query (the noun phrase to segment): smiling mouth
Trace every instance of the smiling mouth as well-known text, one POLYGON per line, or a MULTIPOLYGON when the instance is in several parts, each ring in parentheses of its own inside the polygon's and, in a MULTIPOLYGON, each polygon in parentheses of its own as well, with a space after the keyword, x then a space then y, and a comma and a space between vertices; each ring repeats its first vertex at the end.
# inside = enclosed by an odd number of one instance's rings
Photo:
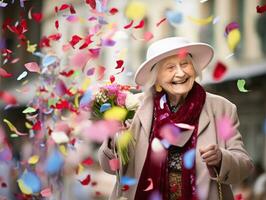
POLYGON ((171 83, 175 85, 179 84, 183 84, 183 83, 187 82, 187 81, 189 78, 186 79, 182 81, 172 81, 171 83))

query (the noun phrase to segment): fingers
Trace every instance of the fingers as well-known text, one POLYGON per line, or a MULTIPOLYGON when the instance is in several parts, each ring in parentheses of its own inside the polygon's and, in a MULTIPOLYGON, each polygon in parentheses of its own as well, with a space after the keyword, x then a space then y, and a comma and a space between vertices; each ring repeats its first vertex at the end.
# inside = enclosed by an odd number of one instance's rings
POLYGON ((221 162, 221 152, 218 146, 218 145, 215 144, 214 146, 213 144, 206 147, 207 148, 202 148, 199 150, 200 152, 201 157, 203 162, 204 162, 209 166, 219 166, 221 162))
POLYGON ((205 148, 200 148, 199 150, 201 154, 205 153, 211 150, 213 150, 218 147, 215 147, 218 145, 212 144, 210 145, 205 148))

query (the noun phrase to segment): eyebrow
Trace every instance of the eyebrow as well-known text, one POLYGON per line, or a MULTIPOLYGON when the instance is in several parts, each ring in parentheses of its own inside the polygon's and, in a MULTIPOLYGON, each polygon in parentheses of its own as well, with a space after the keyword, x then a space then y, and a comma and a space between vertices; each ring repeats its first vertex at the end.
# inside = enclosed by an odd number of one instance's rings
MULTIPOLYGON (((150 72, 153 70, 157 63, 155 64, 154 64, 150 70, 150 72)), ((190 53, 187 54, 192 58, 193 58, 192 54, 190 53)))

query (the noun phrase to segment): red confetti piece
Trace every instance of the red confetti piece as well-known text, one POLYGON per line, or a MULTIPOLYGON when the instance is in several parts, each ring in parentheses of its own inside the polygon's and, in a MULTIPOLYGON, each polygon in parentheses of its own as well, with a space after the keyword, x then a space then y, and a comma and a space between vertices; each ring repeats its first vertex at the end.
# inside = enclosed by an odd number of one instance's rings
POLYGON ((261 13, 260 14, 265 12, 266 10, 266 5, 260 6, 258 5, 256 8, 257 13, 261 13))
POLYGON ((7 78, 12 76, 13 75, 7 72, 7 71, 2 68, 0 68, 0 76, 6 78, 7 78))
POLYGON ((69 70, 71 71, 66 72, 64 71, 59 73, 63 76, 68 77, 69 77, 73 75, 74 74, 74 70, 69 70))
POLYGON ((88 185, 89 184, 91 179, 90 175, 87 175, 87 177, 81 181, 78 181, 83 185, 88 185))
POLYGON ((94 9, 96 8, 96 1, 94 0, 86 0, 86 2, 89 6, 90 5, 91 8, 94 9))
POLYGON ((88 166, 92 165, 94 162, 92 158, 90 157, 89 157, 81 162, 83 163, 81 164, 88 166))
POLYGON ((75 36, 72 36, 72 38, 70 42, 69 42, 72 47, 74 48, 74 47, 82 38, 77 35, 73 35, 75 36))
POLYGON ((134 27, 136 29, 143 28, 145 24, 145 21, 143 20, 141 20, 139 24, 134 27))
POLYGON ((15 105, 17 102, 16 98, 11 94, 5 91, 0 91, 0 99, 7 104, 10 104, 15 105))
POLYGON ((67 4, 62 4, 60 8, 58 9, 61 11, 69 8, 70 6, 67 4))
POLYGON ((56 14, 58 11, 58 7, 56 5, 55 8, 54 7, 56 14))
POLYGON ((115 76, 113 75, 111 75, 109 79, 112 84, 115 80, 115 76))
POLYGON ((164 20, 165 22, 167 18, 164 18, 160 20, 156 25, 157 27, 161 25, 162 22, 163 24, 164 20))
POLYGON ((101 194, 101 192, 97 191, 95 193, 96 196, 100 196, 101 194))
POLYGON ((104 76, 105 70, 106 70, 105 67, 101 66, 100 66, 97 68, 98 80, 102 80, 104 76))
POLYGON ((97 58, 99 56, 100 52, 100 48, 97 48, 93 49, 89 49, 89 51, 93 58, 97 58))
POLYGON ((96 180, 95 182, 94 180, 91 184, 92 186, 96 186, 97 184, 96 180))
POLYGON ((227 68, 222 62, 218 62, 215 67, 215 68, 213 72, 213 79, 215 80, 219 80, 223 77, 227 70, 227 68))
POLYGON ((70 144, 74 146, 76 142, 76 138, 74 138, 70 140, 70 144))
POLYGON ((119 74, 123 72, 125 68, 123 66, 121 70, 121 71, 115 74, 119 74))
POLYGON ((134 21, 135 20, 130 20, 132 21, 128 24, 124 26, 124 29, 128 29, 129 28, 133 25, 134 21))
POLYGON ((116 61, 117 65, 115 68, 116 69, 117 69, 121 68, 124 63, 124 61, 122 60, 118 60, 116 61))
POLYGON ((116 8, 111 8, 109 11, 109 12, 111 15, 115 15, 118 11, 118 9, 116 8))
POLYGON ((2 188, 6 188, 7 186, 8 185, 4 182, 2 182, 1 185, 2 188))
POLYGON ((33 125, 32 129, 36 131, 42 130, 41 129, 41 123, 42 122, 38 121, 33 125))
MULTIPOLYGON (((63 100, 62 100, 57 103, 56 104, 55 108, 58 109, 68 109, 70 106, 68 102, 69 101, 63 100)), ((51 107, 54 108, 53 104, 51 107)))
POLYGON ((122 190, 122 191, 126 191, 129 190, 130 186, 129 188, 129 185, 123 185, 122 190))
POLYGON ((57 34, 52 34, 48 36, 48 39, 55 41, 57 41, 61 38, 62 34, 60 33, 55 33, 57 34))
POLYGON ((70 4, 70 8, 68 9, 70 9, 70 13, 73 14, 77 13, 76 12, 72 4, 70 4))
POLYGON ((48 39, 45 35, 44 37, 42 37, 39 43, 40 48, 46 47, 50 47, 50 42, 49 37, 48 39))
POLYGON ((35 21, 39 23, 41 21, 43 16, 42 17, 42 13, 32 13, 32 16, 35 21))
POLYGON ((79 48, 79 49, 83 49, 87 47, 87 46, 93 42, 91 39, 91 37, 94 35, 89 34, 91 35, 86 36, 85 41, 79 48))
POLYGON ((57 19, 55 22, 55 26, 58 31, 59 25, 59 21, 57 19))

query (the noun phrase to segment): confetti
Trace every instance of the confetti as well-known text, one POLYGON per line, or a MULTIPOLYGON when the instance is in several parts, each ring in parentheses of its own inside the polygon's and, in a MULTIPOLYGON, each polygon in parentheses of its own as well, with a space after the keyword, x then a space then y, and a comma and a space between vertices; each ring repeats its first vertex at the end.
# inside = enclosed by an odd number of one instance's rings
POLYGON ((176 126, 182 129, 194 130, 195 128, 195 126, 183 123, 175 123, 176 126))
POLYGON ((143 20, 141 20, 138 25, 134 26, 135 29, 143 28, 145 24, 145 21, 143 20))
POLYGON ((102 104, 100 108, 100 112, 104 112, 110 109, 112 108, 110 107, 112 107, 110 103, 106 103, 102 104))
POLYGON ((162 23, 166 21, 167 18, 165 18, 161 19, 157 24, 156 22, 156 25, 158 28, 162 23))
POLYGON ((110 82, 113 83, 115 81, 115 77, 116 76, 112 75, 109 77, 110 82))
POLYGON ((96 3, 95 0, 86 0, 86 3, 93 9, 97 8, 96 7, 96 3))
POLYGON ((150 32, 145 32, 144 35, 144 39, 147 43, 149 41, 154 37, 152 33, 150 32))
POLYGON ((4 78, 7 78, 12 76, 13 75, 7 72, 7 71, 2 68, 0 68, 0 76, 4 78))
POLYGON ((216 24, 220 21, 220 17, 218 16, 213 19, 213 24, 216 24))
POLYGON ((42 197, 47 197, 47 198, 51 197, 52 193, 51 189, 50 188, 47 188, 43 189, 40 193, 42 197))
POLYGON ((90 54, 89 53, 80 51, 81 52, 79 52, 75 54, 71 57, 70 58, 70 65, 74 66, 76 68, 81 68, 85 67, 90 58, 90 54))
POLYGON ((92 158, 90 157, 89 157, 81 162, 83 163, 81 164, 88 166, 92 165, 94 162, 92 158))
POLYGON ((149 186, 143 191, 148 191, 153 189, 153 180, 150 178, 149 177, 147 181, 149 182, 149 186))
POLYGON ((213 17, 214 16, 210 16, 204 19, 198 19, 191 16, 188 16, 189 19, 194 23, 198 25, 206 25, 210 23, 211 21, 212 23, 213 17))
POLYGON ((134 21, 132 20, 131 19, 130 23, 124 26, 124 29, 128 29, 129 28, 133 25, 134 21))
POLYGON ((28 161, 28 163, 33 165, 37 163, 38 163, 39 159, 39 156, 38 155, 34 155, 30 157, 28 161))
POLYGON ((0 101, 1 99, 4 103, 8 104, 15 105, 17 102, 16 98, 11 94, 8 92, 4 91, 0 91, 0 101))
POLYGON ((116 61, 117 67, 116 65, 115 69, 118 69, 122 67, 124 63, 124 61, 122 60, 118 60, 116 61))
POLYGON ((24 114, 36 112, 36 109, 32 107, 28 107, 21 112, 24 113, 24 114))
POLYGON ((103 79, 106 68, 103 66, 99 66, 97 69, 97 78, 98 76, 97 80, 102 80, 103 79))
POLYGON ((109 11, 109 12, 111 15, 115 15, 118 11, 118 9, 116 8, 111 8, 109 11))
POLYGON ((30 41, 27 41, 27 51, 31 53, 34 53, 35 52, 37 48, 37 44, 32 44, 31 46, 30 41))
POLYGON ((28 62, 30 63, 25 63, 24 65, 28 71, 33 72, 35 72, 40 73, 40 69, 39 65, 35 62, 28 62))
POLYGON ((84 186, 89 184, 91 180, 91 179, 90 175, 87 175, 87 177, 81 181, 79 181, 83 186, 84 184, 84 186))
POLYGON ((45 165, 46 172, 50 175, 52 175, 58 172, 59 172, 59 171, 62 167, 64 163, 64 162, 63 158, 61 154, 58 150, 54 149, 52 153, 49 156, 46 162, 46 167, 45 165))
POLYGON ((19 187, 21 191, 25 194, 29 194, 36 193, 40 192, 41 186, 41 182, 38 176, 34 173, 27 170, 25 170, 22 175, 17 182, 18 182, 19 187))
POLYGON ((120 180, 121 184, 123 185, 127 185, 131 186, 136 184, 137 182, 138 181, 134 178, 133 178, 126 176, 122 176, 120 180))
POLYGON ((112 159, 110 160, 109 161, 109 165, 112 171, 116 171, 116 170, 120 169, 120 163, 119 159, 112 159))
POLYGON ((166 17, 170 24, 174 26, 181 23, 183 19, 183 16, 181 12, 175 11, 167 11, 166 13, 166 17))
POLYGON ((223 63, 219 61, 216 65, 212 75, 213 75, 213 79, 217 81, 222 79, 222 78, 225 74, 227 70, 227 68, 223 63))
POLYGON ((64 143, 68 143, 69 142, 69 138, 66 134, 65 132, 61 131, 53 131, 51 134, 52 139, 56 142, 54 143, 60 144, 64 143))
POLYGON ((162 195, 159 191, 153 191, 148 200, 163 200, 162 195))
POLYGON ((138 20, 144 18, 146 14, 146 4, 142 2, 136 1, 131 1, 127 6, 125 12, 126 17, 128 17, 130 19, 134 20, 138 20))
POLYGON ((237 46, 239 43, 241 39, 241 34, 239 30, 237 29, 233 29, 235 30, 230 31, 227 37, 227 42, 228 46, 231 51, 234 51, 237 46))
POLYGON ((27 76, 28 72, 27 71, 23 71, 25 72, 21 72, 23 73, 18 76, 17 80, 21 80, 27 76))
POLYGON ((43 15, 42 17, 42 13, 32 13, 32 17, 35 21, 39 23, 42 19, 43 15))
POLYGON ((259 6, 256 6, 256 9, 257 13, 261 13, 260 14, 265 12, 266 10, 266 5, 261 6, 257 5, 259 6))
POLYGON ((164 147, 163 146, 158 138, 154 138, 152 142, 151 147, 154 152, 159 153, 163 151, 164 151, 164 147))
POLYGON ((234 132, 234 130, 231 119, 229 117, 225 116, 222 117, 218 119, 217 120, 217 129, 218 135, 221 139, 226 140, 227 140, 232 137, 232 136, 234 132))
POLYGON ((187 169, 192 169, 193 165, 194 167, 195 159, 195 153, 196 153, 195 149, 192 149, 188 150, 186 153, 185 151, 184 158, 184 167, 187 169))
POLYGON ((92 99, 92 92, 89 88, 82 97, 80 101, 79 107, 80 106, 82 108, 83 108, 89 105, 89 103, 92 99))
POLYGON ((160 99, 160 108, 163 109, 164 108, 164 104, 167 102, 166 97, 166 95, 163 95, 160 99))
POLYGON ((127 114, 127 110, 124 108, 116 106, 113 106, 111 109, 107 110, 104 114, 104 119, 109 120, 125 121, 123 120, 125 119, 127 114))
POLYGON ((235 29, 239 29, 240 27, 240 25, 236 22, 232 22, 228 24, 225 29, 225 35, 228 36, 229 32, 235 29))
POLYGON ((6 119, 2 120, 6 123, 11 131, 16 133, 16 135, 21 135, 19 136, 28 135, 26 133, 22 133, 18 131, 14 125, 9 121, 6 119))
POLYGON ((4 6, 5 8, 8 4, 2 1, 0 3, 0 7, 4 8, 4 6))
POLYGON ((44 57, 42 61, 42 65, 45 67, 49 67, 48 66, 56 63, 57 59, 55 56, 50 56, 48 55, 44 57))
POLYGON ((237 82, 237 86, 239 91, 242 92, 247 92, 250 91, 245 89, 245 85, 246 83, 244 79, 239 79, 237 82))

